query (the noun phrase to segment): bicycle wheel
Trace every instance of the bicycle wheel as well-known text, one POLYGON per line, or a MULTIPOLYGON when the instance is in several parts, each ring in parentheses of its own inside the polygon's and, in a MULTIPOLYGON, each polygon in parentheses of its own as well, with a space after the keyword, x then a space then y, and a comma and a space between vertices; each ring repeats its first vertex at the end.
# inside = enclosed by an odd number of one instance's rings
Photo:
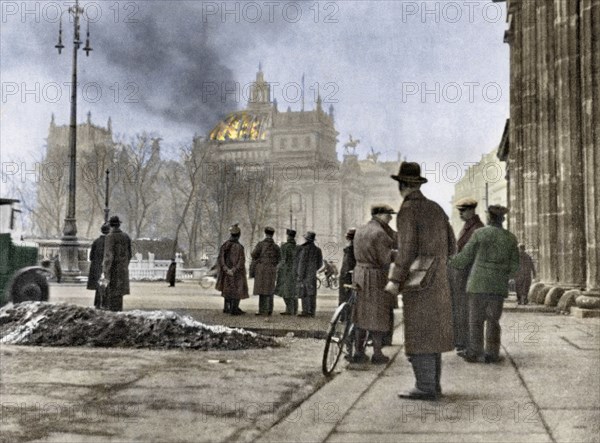
POLYGON ((344 321, 345 319, 349 319, 348 305, 346 303, 343 308, 339 311, 332 320, 331 323, 326 340, 323 356, 322 365, 322 370, 325 375, 329 375, 332 373, 336 366, 342 353, 344 352, 347 345, 347 340, 351 326, 351 321, 344 321))
POLYGON ((204 289, 209 289, 213 286, 213 282, 212 279, 206 276, 202 276, 204 277, 201 277, 199 282, 200 286, 204 289))
POLYGON ((331 288, 334 289, 338 289, 339 285, 339 280, 337 278, 333 277, 332 276, 331 283, 331 288))

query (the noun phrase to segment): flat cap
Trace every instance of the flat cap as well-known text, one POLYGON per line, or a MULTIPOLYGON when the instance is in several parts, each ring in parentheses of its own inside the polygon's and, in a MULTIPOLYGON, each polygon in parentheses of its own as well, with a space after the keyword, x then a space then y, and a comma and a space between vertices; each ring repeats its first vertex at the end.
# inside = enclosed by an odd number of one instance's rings
POLYGON ((378 204, 371 206, 371 215, 384 214, 395 214, 396 212, 392 207, 386 204, 378 204))
POLYGON ((291 229, 286 229, 286 232, 287 236, 294 237, 296 236, 297 232, 295 230, 291 229))
POLYGON ((272 234, 270 235, 274 234, 275 230, 275 229, 269 226, 265 227, 264 230, 265 234, 272 234))
POLYGON ((510 210, 508 208, 500 205, 490 205, 487 210, 487 212, 491 213, 491 214, 499 216, 503 216, 507 214, 510 210))
POLYGON ((455 204, 455 206, 459 209, 473 208, 477 207, 478 203, 474 198, 469 197, 465 197, 458 200, 455 204))

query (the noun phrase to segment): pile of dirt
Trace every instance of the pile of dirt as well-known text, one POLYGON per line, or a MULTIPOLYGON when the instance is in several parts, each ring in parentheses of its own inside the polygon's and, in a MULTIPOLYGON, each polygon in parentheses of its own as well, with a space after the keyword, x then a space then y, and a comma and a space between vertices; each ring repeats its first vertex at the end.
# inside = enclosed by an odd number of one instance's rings
POLYGON ((178 348, 204 350, 235 350, 278 346, 273 338, 260 335, 241 329, 206 325, 186 316, 169 311, 140 311, 112 312, 68 304, 55 304, 40 302, 29 302, 0 308, 0 343, 7 344, 46 346, 130 347, 137 348, 178 348))

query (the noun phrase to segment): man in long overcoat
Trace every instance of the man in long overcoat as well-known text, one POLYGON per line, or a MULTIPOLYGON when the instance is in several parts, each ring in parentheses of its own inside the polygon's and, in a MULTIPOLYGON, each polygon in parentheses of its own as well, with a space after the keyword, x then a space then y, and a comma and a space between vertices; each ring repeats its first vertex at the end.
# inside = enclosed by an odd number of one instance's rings
POLYGON ((532 277, 535 278, 536 274, 535 266, 531 257, 526 251, 524 244, 519 244, 519 268, 514 278, 516 289, 518 305, 524 305, 528 304, 528 294, 532 281, 532 277))
POLYGON ((169 284, 169 287, 173 287, 175 286, 176 278, 176 263, 175 259, 172 259, 167 271, 166 276, 166 280, 169 284))
POLYGON ((104 256, 102 266, 104 276, 107 281, 105 296, 107 303, 103 307, 108 310, 115 311, 122 311, 123 301, 123 296, 130 293, 128 266, 132 256, 130 237, 120 229, 121 222, 118 216, 112 216, 109 220, 109 224, 111 229, 110 233, 106 236, 104 250, 104 256))
POLYGON ((105 222, 101 227, 101 234, 92 244, 90 254, 90 265, 87 284, 87 290, 95 290, 94 305, 95 308, 101 308, 102 305, 101 294, 98 288, 99 280, 102 274, 102 264, 104 257, 105 236, 110 232, 110 226, 105 222))
POLYGON ((322 267, 323 261, 321 249, 314 244, 316 236, 314 232, 309 231, 304 235, 305 241, 304 245, 299 246, 297 256, 297 281, 298 295, 302 302, 302 312, 298 315, 305 317, 307 316, 314 317, 316 313, 316 303, 317 289, 316 285, 317 277, 317 271, 322 267))
POLYGON ((356 304, 353 314, 353 322, 357 328, 355 341, 356 351, 353 357, 353 362, 363 363, 368 360, 365 354, 365 344, 367 331, 371 332, 374 351, 371 362, 375 364, 386 364, 390 359, 382 353, 382 341, 384 334, 393 329, 393 319, 390 315, 394 305, 394 297, 385 291, 390 264, 393 256, 393 250, 396 246, 395 239, 384 227, 390 222, 395 212, 389 205, 374 205, 371 209, 372 219, 365 225, 358 228, 354 238, 354 252, 356 260, 353 276, 353 283, 358 287, 356 304))
POLYGON ((416 385, 411 391, 399 393, 399 397, 413 399, 437 399, 441 394, 441 353, 451 351, 454 347, 452 319, 452 305, 446 265, 447 257, 455 252, 455 238, 446 214, 438 204, 426 198, 420 190, 421 185, 427 182, 427 178, 421 177, 420 164, 402 161, 398 174, 391 177, 397 181, 403 201, 397 216, 397 230, 398 252, 390 271, 390 275, 386 290, 395 296, 402 291, 405 340, 405 352, 412 365, 416 380, 416 385), (416 258, 425 256, 435 258, 430 269, 431 277, 430 284, 424 290, 402 290, 410 275, 409 269, 416 258))
POLYGON ((352 283, 352 274, 356 265, 356 261, 354 253, 354 237, 356 232, 356 228, 350 228, 346 233, 346 239, 348 242, 343 251, 343 255, 342 264, 339 277, 339 289, 338 304, 340 305, 348 300, 351 293, 351 289, 345 288, 344 285, 352 283))
POLYGON ((264 227, 265 238, 256 245, 251 255, 255 270, 253 295, 259 295, 259 309, 256 315, 272 315, 273 309, 273 296, 275 288, 277 272, 277 266, 281 258, 281 252, 279 246, 273 241, 274 229, 271 227, 264 227))
POLYGON ((515 274, 519 266, 519 260, 518 241, 514 235, 502 227, 507 208, 499 205, 492 205, 488 207, 488 226, 478 229, 461 252, 450 259, 449 265, 460 269, 471 267, 467 285, 467 290, 469 298, 469 340, 467 352, 460 354, 467 362, 481 362, 492 363, 500 361, 499 353, 501 336, 501 330, 499 322, 502 313, 504 300, 508 295, 508 283, 511 276, 515 274), (486 322, 485 349, 483 334, 486 322))
POLYGON ((298 302, 296 290, 296 259, 297 247, 295 239, 296 231, 291 229, 286 229, 287 241, 281 247, 281 260, 278 266, 277 275, 277 284, 276 293, 283 298, 287 309, 280 315, 296 315, 298 308, 298 302))
MULTIPOLYGON (((458 269, 450 267, 448 271, 450 279, 453 305, 453 319, 455 343, 455 347, 459 352, 466 349, 468 341, 469 328, 468 301, 466 288, 470 267, 463 269, 458 269)), ((476 230, 484 226, 479 217, 475 212, 478 202, 472 198, 463 198, 456 202, 456 206, 459 212, 459 216, 465 223, 459 234, 457 241, 457 252, 463 251, 462 250, 476 230)))
POLYGON ((245 256, 244 247, 239 242, 241 231, 236 223, 230 227, 230 238, 220 247, 219 254, 217 261, 218 265, 218 278, 215 286, 217 290, 221 291, 224 298, 224 312, 234 315, 241 315, 246 312, 239 308, 240 300, 249 298, 245 264, 245 256))

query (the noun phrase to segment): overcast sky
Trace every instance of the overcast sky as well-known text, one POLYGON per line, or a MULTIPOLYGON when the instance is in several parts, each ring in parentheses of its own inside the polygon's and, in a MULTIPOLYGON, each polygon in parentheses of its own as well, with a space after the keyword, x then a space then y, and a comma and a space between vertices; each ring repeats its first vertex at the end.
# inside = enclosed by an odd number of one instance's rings
MULTIPOLYGON (((280 111, 301 109, 299 86, 305 76, 305 109, 313 109, 317 88, 327 109, 334 104, 339 158, 349 134, 362 141, 357 151, 363 158, 371 147, 382 153, 382 159, 396 159, 398 151, 409 160, 423 162, 429 171, 430 186, 425 191, 447 209, 457 171, 452 164, 477 161, 498 145, 509 110, 508 46, 503 43, 506 4, 483 1, 308 2, 92 1, 82 2, 90 21, 92 51, 89 57, 79 51, 78 122, 83 122, 91 110, 93 123, 105 126, 110 115, 115 134, 130 135, 146 130, 160 134, 166 154, 174 153, 181 144, 190 143, 194 134, 204 135, 228 112, 246 106, 248 84, 254 79, 260 62, 267 81, 279 84, 272 86, 280 111), (230 92, 236 83, 238 92, 230 92)), ((57 17, 70 2, 39 2, 1 1, 1 67, 2 97, 0 146, 2 163, 41 157, 52 112, 58 124, 68 124, 71 73, 72 29, 67 12, 63 16, 63 53, 59 56, 55 48, 59 25, 57 17)), ((82 23, 82 39, 87 24, 82 23)))

